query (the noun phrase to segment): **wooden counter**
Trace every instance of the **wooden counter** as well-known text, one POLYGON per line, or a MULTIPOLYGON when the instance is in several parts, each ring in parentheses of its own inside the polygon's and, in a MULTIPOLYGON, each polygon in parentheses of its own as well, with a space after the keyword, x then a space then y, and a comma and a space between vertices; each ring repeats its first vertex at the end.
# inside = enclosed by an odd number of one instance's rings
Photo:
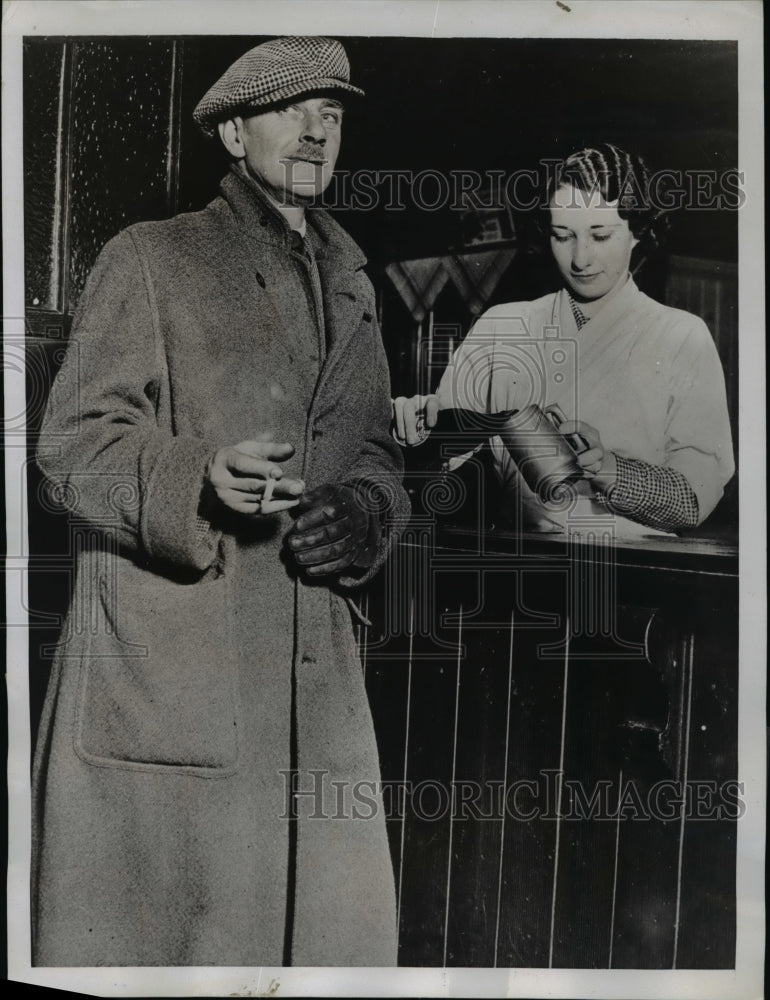
POLYGON ((435 519, 416 517, 369 595, 365 608, 373 625, 359 628, 360 647, 380 748, 399 898, 401 965, 623 968, 724 968, 734 964, 736 818, 740 811, 737 764, 738 614, 737 548, 729 539, 654 537, 605 545, 559 535, 529 535, 437 527, 435 519))

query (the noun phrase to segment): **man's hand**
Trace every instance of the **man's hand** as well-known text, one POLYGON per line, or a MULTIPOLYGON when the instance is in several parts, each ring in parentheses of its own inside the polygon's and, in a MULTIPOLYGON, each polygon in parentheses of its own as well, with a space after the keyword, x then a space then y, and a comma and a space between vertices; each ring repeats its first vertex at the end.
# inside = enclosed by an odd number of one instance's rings
POLYGON ((209 461, 207 472, 207 481, 219 501, 232 510, 240 513, 252 515, 275 512, 295 506, 304 488, 304 482, 284 476, 281 466, 275 463, 287 460, 294 454, 294 447, 287 443, 276 443, 270 440, 268 435, 261 435, 261 439, 243 441, 235 445, 220 448, 209 461), (261 508, 265 488, 279 499, 266 500, 266 509, 261 508), (268 485, 272 479, 273 485, 268 485))
POLYGON ((369 568, 374 559, 381 532, 379 517, 363 508, 355 490, 350 486, 326 484, 304 493, 298 505, 296 522, 287 537, 287 546, 298 567, 310 577, 319 577, 338 573, 351 566, 361 569, 369 568))
POLYGON ((412 446, 423 442, 431 429, 436 425, 440 404, 437 395, 416 395, 412 397, 398 397, 392 401, 394 432, 399 444, 412 446))
POLYGON ((564 421, 559 427, 559 432, 566 435, 576 433, 583 437, 588 444, 588 448, 576 456, 577 461, 584 471, 585 478, 593 480, 596 486, 606 490, 615 484, 617 472, 617 466, 615 455, 612 451, 606 451, 602 443, 599 431, 587 423, 579 421, 564 421))

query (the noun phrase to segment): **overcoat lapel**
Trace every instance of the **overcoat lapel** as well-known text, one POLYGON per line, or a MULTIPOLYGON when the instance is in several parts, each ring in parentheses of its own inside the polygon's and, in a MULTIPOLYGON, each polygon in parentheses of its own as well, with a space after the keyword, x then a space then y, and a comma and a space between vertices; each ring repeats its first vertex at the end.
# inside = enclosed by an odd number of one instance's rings
POLYGON ((362 284, 358 273, 366 262, 365 256, 335 221, 325 213, 311 212, 309 218, 319 237, 319 245, 316 251, 316 259, 323 292, 324 313, 328 345, 328 360, 331 364, 342 354, 358 328, 367 307, 362 300, 362 284))
MULTIPOLYGON (((328 347, 327 368, 332 368, 336 359, 343 355, 351 337, 355 334, 368 307, 363 301, 363 284, 358 273, 366 262, 366 257, 352 239, 325 211, 312 209, 307 213, 309 238, 313 245, 322 290, 325 328, 328 347)), ((290 230, 277 208, 271 204, 257 183, 235 167, 223 182, 222 189, 241 231, 249 242, 256 245, 257 253, 287 252, 290 240, 290 230)))

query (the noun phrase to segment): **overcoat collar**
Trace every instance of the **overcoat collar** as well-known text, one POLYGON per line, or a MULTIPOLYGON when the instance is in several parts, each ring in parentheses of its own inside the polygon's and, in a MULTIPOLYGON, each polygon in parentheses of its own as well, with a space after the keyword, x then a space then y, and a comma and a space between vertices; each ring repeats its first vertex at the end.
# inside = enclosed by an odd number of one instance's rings
MULTIPOLYGON (((220 191, 232 212, 238 225, 250 239, 284 249, 289 249, 291 245, 291 230, 287 222, 256 181, 233 164, 220 185, 220 191)), ((313 236, 314 252, 320 267, 322 261, 333 262, 335 269, 355 271, 363 267, 367 260, 360 248, 338 223, 325 210, 309 208, 307 212, 308 230, 313 236)))
MULTIPOLYGON (((372 323, 371 304, 362 298, 363 286, 360 273, 367 258, 350 236, 323 210, 311 209, 307 212, 308 237, 313 247, 321 285, 328 350, 326 361, 316 388, 316 400, 323 395, 322 390, 362 321, 372 323)), ((236 166, 221 181, 220 190, 243 236, 250 242, 288 253, 292 251, 292 233, 287 221, 266 196, 259 185, 236 166)))

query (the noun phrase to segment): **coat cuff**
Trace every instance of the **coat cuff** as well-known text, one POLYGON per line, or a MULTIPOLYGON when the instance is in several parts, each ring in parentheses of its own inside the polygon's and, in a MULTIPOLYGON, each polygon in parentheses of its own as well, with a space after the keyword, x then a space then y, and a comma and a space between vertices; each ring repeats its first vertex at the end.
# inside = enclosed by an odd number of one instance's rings
POLYGON ((365 569, 357 570, 353 566, 338 576, 336 582, 338 586, 344 590, 357 589, 362 587, 373 579, 385 563, 393 541, 386 528, 381 537, 378 547, 371 565, 365 569))
POLYGON ((142 543, 150 556, 173 564, 203 571, 209 568, 215 558, 222 533, 205 520, 201 521, 200 502, 208 462, 217 447, 205 441, 195 438, 175 437, 158 455, 147 483, 144 509, 141 525, 142 543))
POLYGON ((398 502, 398 497, 392 494, 392 484, 373 476, 363 475, 347 480, 345 484, 354 489, 361 503, 369 513, 371 519, 369 544, 374 550, 373 558, 367 567, 358 567, 354 565, 337 577, 336 583, 344 590, 361 588, 372 580, 386 561, 395 537, 388 523, 398 502))

